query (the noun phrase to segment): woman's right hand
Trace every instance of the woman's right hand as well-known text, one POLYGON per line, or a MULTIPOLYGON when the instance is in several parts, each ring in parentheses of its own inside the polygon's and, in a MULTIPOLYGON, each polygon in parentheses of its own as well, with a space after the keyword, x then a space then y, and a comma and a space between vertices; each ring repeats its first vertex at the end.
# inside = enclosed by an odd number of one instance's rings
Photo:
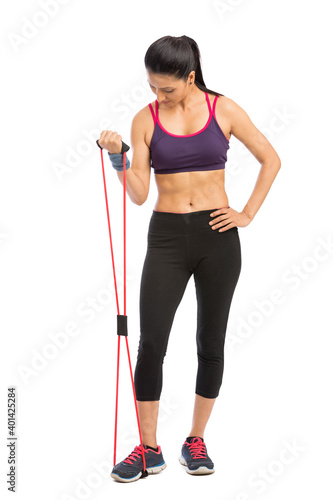
POLYGON ((116 132, 106 130, 102 131, 102 132, 98 141, 101 147, 107 150, 112 154, 114 154, 121 153, 122 147, 122 137, 116 132))

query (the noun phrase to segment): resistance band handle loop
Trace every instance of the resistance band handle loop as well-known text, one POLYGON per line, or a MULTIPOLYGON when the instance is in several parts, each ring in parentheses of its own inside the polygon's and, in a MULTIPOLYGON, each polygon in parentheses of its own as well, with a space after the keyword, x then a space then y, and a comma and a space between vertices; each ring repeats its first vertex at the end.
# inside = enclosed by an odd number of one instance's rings
POLYGON ((117 315, 117 335, 124 336, 128 337, 127 322, 127 316, 125 315, 117 315))
MULTIPOLYGON (((121 154, 123 154, 123 153, 128 151, 130 148, 131 147, 127 145, 127 144, 122 141, 122 147, 121 154)), ((96 142, 99 148, 102 149, 103 149, 100 145, 98 140, 96 140, 96 142)))

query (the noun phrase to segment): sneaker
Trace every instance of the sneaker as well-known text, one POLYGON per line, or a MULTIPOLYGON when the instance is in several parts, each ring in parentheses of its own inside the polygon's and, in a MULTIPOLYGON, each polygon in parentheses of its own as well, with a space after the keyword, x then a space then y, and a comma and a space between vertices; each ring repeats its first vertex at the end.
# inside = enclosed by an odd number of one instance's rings
POLYGON ((207 454, 206 446, 203 439, 199 437, 191 437, 187 438, 182 447, 181 454, 179 458, 180 463, 186 467, 186 471, 190 474, 197 475, 210 474, 215 472, 213 462, 207 454))
POLYGON ((115 465, 111 473, 111 477, 120 482, 130 482, 138 480, 142 476, 144 477, 148 474, 152 474, 160 472, 166 468, 166 464, 163 458, 160 445, 157 452, 143 445, 144 449, 146 465, 146 470, 147 474, 144 473, 143 468, 142 451, 141 446, 136 446, 133 452, 125 459, 121 462, 115 465))

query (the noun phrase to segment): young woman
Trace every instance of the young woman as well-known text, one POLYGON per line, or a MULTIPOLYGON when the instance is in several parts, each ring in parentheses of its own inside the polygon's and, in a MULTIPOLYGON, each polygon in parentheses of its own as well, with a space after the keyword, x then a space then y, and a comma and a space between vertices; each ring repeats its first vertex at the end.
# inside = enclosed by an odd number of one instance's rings
MULTIPOLYGON (((142 205, 148 198, 151 169, 153 167, 158 191, 158 197, 150 220, 147 252, 142 272, 140 294, 140 342, 134 380, 143 441, 147 473, 161 472, 166 466, 156 435, 159 403, 162 386, 162 365, 174 316, 190 277, 194 276, 197 301, 197 343, 198 365, 192 426, 181 450, 180 460, 189 474, 209 474, 214 472, 214 465, 207 453, 204 432, 221 385, 224 365, 224 342, 230 306, 241 268, 241 254, 238 227, 245 227, 251 222, 261 206, 281 166, 280 158, 272 146, 251 121, 247 113, 230 98, 206 88, 202 75, 199 48, 194 40, 186 36, 177 37, 166 36, 157 40, 148 49, 144 59, 149 84, 156 97, 155 102, 146 106, 134 116, 131 130, 132 166, 127 157, 126 188, 132 203, 142 205), (231 134, 241 141, 262 165, 253 191, 241 213, 230 207, 224 185, 225 177, 225 165, 231 134)), ((111 476, 118 481, 129 482, 141 478, 143 465, 141 446, 137 446, 129 456, 114 467, 111 476)), ((122 137, 116 132, 106 130, 101 133, 99 144, 106 149, 121 183, 123 182, 121 146, 122 137)))

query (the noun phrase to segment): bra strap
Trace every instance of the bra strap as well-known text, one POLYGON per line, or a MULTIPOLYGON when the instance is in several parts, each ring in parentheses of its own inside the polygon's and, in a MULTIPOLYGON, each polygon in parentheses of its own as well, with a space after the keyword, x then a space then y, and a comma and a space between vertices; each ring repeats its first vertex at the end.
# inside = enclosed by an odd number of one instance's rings
POLYGON ((216 103, 219 96, 215 96, 214 102, 213 105, 213 114, 215 118, 215 113, 216 103))
POLYGON ((156 124, 156 117, 154 112, 153 109, 152 105, 149 103, 149 107, 151 111, 154 121, 154 127, 156 124))
POLYGON ((212 114, 212 110, 210 102, 208 95, 207 91, 206 93, 205 91, 206 98, 208 105, 210 115, 212 114))

